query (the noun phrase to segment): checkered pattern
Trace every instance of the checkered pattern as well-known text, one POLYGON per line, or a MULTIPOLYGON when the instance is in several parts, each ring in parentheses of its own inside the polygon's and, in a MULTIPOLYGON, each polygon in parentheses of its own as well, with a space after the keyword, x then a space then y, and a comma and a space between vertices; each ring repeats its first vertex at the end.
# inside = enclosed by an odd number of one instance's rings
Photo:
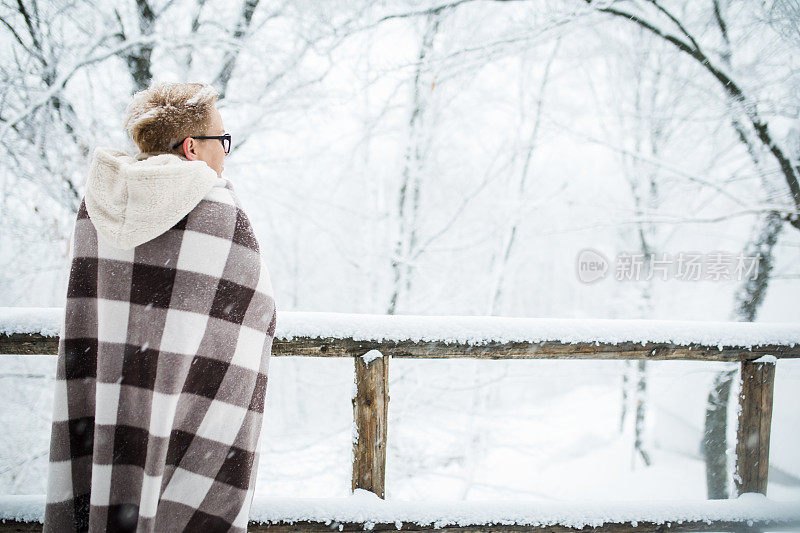
POLYGON ((83 203, 76 219, 65 318, 59 345, 44 532, 83 531, 192 532, 246 531, 256 474, 268 368, 276 321, 276 310, 267 269, 261 260, 258 243, 229 181, 220 179, 202 201, 171 230, 131 250, 114 249, 96 230, 83 203))

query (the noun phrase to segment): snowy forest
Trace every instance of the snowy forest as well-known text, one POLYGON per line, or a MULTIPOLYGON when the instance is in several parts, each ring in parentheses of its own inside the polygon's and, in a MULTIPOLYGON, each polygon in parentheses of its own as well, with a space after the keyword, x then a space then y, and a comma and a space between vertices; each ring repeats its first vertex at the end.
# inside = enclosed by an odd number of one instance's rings
MULTIPOLYGON (((249 215, 269 267, 278 312, 299 311, 412 315, 760 322, 800 323, 800 4, 795 0, 287 0, 1 0, 0 16, 0 307, 63 307, 69 263, 69 242, 93 150, 103 145, 137 153, 122 127, 122 115, 133 94, 158 80, 212 83, 233 147, 224 167, 249 215), (586 262, 602 265, 599 274, 587 279, 586 262)), ((406 360, 391 361, 387 498, 582 500, 712 499, 730 497, 738 364, 720 362, 644 361, 406 360)), ((333 497, 350 493, 353 362, 344 358, 279 357, 271 362, 257 492, 268 495, 333 497)), ((54 358, 0 356, 0 493, 44 494, 54 358)), ((768 497, 800 500, 800 363, 781 359, 776 373, 768 497)))

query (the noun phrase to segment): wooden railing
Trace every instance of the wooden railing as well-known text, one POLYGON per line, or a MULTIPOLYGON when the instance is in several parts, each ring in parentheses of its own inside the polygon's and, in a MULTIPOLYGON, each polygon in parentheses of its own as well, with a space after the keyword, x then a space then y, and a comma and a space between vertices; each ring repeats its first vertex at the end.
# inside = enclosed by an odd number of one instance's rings
MULTIPOLYGON (((735 482, 738 494, 755 492, 766 495, 775 364, 778 359, 800 358, 800 327, 793 328, 789 325, 732 324, 708 323, 716 329, 716 336, 704 344, 687 341, 681 330, 703 330, 703 323, 628 321, 517 319, 510 329, 508 319, 453 317, 370 317, 366 315, 342 315, 335 336, 322 333, 304 334, 304 327, 315 320, 314 313, 283 313, 290 327, 277 331, 272 356, 349 357, 354 359, 356 390, 352 403, 358 437, 353 444, 352 489, 365 489, 384 499, 389 390, 388 371, 390 358, 574 359, 622 360, 627 359, 739 362, 741 371, 736 455, 735 482), (435 336, 451 323, 459 334, 435 336), (380 333, 381 326, 403 325, 390 335, 380 333), (463 332, 476 323, 480 325, 474 336, 463 332), (530 340, 507 339, 528 331, 530 340), (622 334, 637 338, 619 341, 622 334), (416 322, 423 327, 421 332, 413 329, 416 322), (611 334, 617 325, 622 325, 617 335, 611 334), (749 344, 747 339, 759 339, 759 344, 749 344), (728 334, 735 338, 727 340, 720 337, 728 334), (348 335, 348 327, 358 334, 348 335), (415 333, 403 338, 404 331, 415 333), (569 341, 552 339, 569 337, 569 341)), ((738 520, 668 520, 667 524, 645 521, 608 522, 590 531, 708 531, 800 527, 800 509, 797 517, 768 519, 742 515, 738 520)), ((0 334, 0 354, 57 354, 58 340, 55 336, 29 331, 18 333, 0 334)), ((292 525, 275 523, 266 526, 252 523, 251 530, 278 529, 330 530, 330 525, 320 522, 292 521, 292 525)), ((550 531, 571 531, 582 530, 573 526, 550 524, 546 530, 541 526, 494 526, 490 529, 550 531)), ((395 522, 369 524, 375 529, 396 529, 395 522)), ((403 522, 402 529, 424 530, 428 527, 403 522)), ((364 524, 346 523, 341 525, 349 530, 362 529, 364 524)), ((321 322, 330 323, 332 314, 319 314, 321 322)), ((473 531, 485 526, 462 525, 461 529, 473 531)))

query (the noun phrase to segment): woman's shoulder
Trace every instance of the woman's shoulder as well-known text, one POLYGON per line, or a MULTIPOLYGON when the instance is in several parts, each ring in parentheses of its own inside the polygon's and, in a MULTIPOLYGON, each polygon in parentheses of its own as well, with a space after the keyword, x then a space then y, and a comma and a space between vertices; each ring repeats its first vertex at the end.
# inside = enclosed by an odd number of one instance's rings
POLYGON ((184 218, 176 229, 193 231, 229 240, 248 248, 255 252, 259 252, 259 246, 252 227, 248 218, 243 209, 230 181, 224 178, 220 178, 192 211, 184 218))

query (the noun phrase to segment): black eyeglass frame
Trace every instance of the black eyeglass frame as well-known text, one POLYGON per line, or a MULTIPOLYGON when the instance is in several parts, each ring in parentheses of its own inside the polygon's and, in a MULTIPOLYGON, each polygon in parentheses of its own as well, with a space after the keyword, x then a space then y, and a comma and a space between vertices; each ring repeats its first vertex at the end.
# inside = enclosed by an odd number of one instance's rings
POLYGON ((231 134, 227 133, 226 134, 217 136, 191 136, 187 137, 176 143, 173 147, 174 150, 183 143, 187 138, 202 139, 216 139, 220 141, 226 154, 229 154, 231 149, 231 134))

